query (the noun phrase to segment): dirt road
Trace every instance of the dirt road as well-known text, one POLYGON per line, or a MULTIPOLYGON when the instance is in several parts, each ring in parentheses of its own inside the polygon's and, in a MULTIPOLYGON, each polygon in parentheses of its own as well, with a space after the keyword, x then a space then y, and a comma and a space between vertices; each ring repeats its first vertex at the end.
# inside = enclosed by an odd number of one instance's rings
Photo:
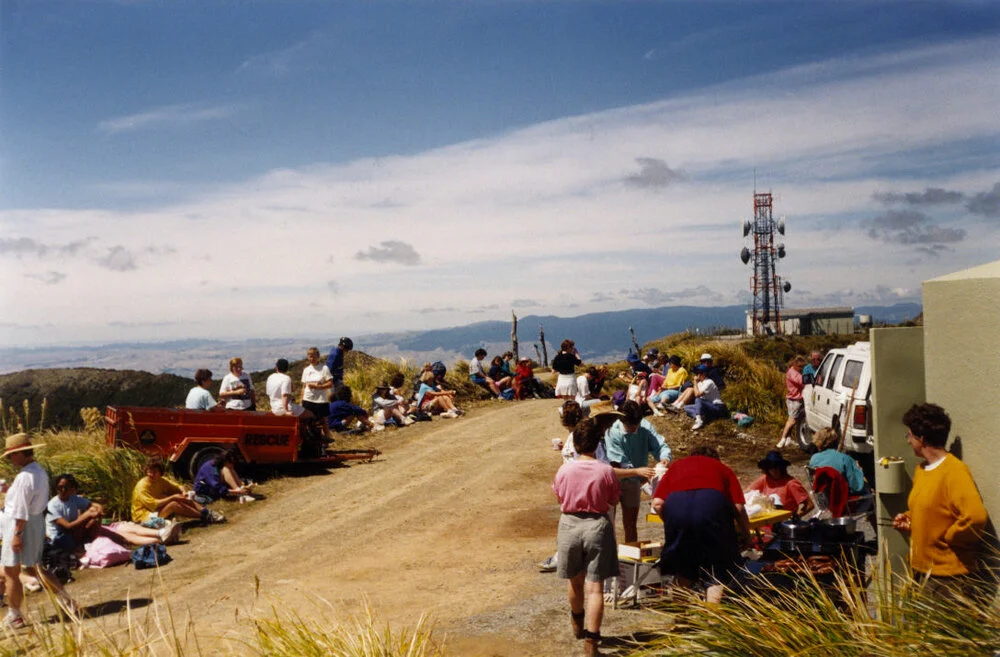
MULTIPOLYGON (((192 616, 203 649, 208 636, 223 637, 246 631, 239 621, 253 607, 255 576, 260 582, 258 608, 273 600, 281 609, 295 609, 310 617, 322 613, 313 601, 324 599, 342 616, 359 612, 365 597, 379 616, 395 625, 414 624, 421 614, 428 614, 453 655, 517 657, 576 654, 580 647, 570 636, 564 583, 553 574, 538 574, 535 564, 553 553, 559 511, 549 484, 562 459, 551 447, 551 439, 568 433, 559 425, 556 399, 513 403, 490 403, 457 420, 440 419, 366 437, 363 443, 383 450, 381 460, 313 475, 272 480, 265 488, 270 498, 244 507, 222 507, 232 517, 228 524, 191 531, 186 543, 168 548, 175 561, 161 569, 162 585, 150 571, 136 572, 129 566, 83 573, 70 590, 85 605, 97 605, 127 598, 163 598, 166 589, 173 612, 192 616)), ((676 417, 653 420, 678 456, 701 440, 721 446, 742 478, 755 471, 756 453, 766 449, 769 439, 737 438, 730 424, 720 422, 693 436, 687 420, 676 417)), ((621 636, 652 619, 643 612, 608 610, 603 628, 606 636, 621 636)), ((662 537, 661 526, 639 522, 640 538, 662 537)), ((111 629, 122 622, 112 613, 94 621, 111 629)), ((213 640, 233 647, 225 638, 213 640)))
MULTIPOLYGON (((551 448, 551 439, 567 434, 558 424, 556 400, 488 404, 459 419, 419 423, 405 430, 387 431, 373 437, 384 455, 380 461, 336 469, 327 474, 274 481, 269 499, 238 508, 229 523, 192 532, 188 543, 169 548, 174 561, 160 570, 174 611, 190 610, 198 635, 217 635, 241 631, 235 616, 252 608, 255 575, 259 579, 261 596, 308 614, 318 613, 309 599, 323 598, 345 615, 359 611, 364 596, 382 618, 394 624, 413 624, 421 614, 428 614, 454 655, 566 655, 578 649, 569 635, 564 583, 551 574, 538 574, 534 564, 554 552, 558 509, 549 484, 562 459, 551 448)), ((71 591, 87 606, 131 597, 163 595, 152 574, 125 566, 105 571, 85 573, 71 591)), ((637 612, 608 613, 607 629, 635 623, 637 612)), ((114 625, 112 616, 96 622, 114 625)))

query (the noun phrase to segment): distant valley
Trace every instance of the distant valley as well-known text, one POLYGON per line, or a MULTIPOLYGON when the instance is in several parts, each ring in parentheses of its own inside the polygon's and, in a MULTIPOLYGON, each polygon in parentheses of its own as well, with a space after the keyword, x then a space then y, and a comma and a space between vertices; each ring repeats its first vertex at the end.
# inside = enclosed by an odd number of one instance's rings
MULTIPOLYGON (((226 371, 229 358, 237 355, 243 358, 247 369, 253 371, 270 369, 277 358, 286 356, 291 362, 303 358, 307 347, 317 346, 325 352, 340 335, 334 334, 324 338, 276 339, 257 339, 240 341, 188 340, 154 343, 122 343, 91 346, 48 347, 27 349, 0 348, 0 374, 32 369, 86 367, 125 370, 140 370, 156 374, 166 373, 189 377, 196 368, 207 367, 220 375, 226 371)), ((745 322, 745 308, 741 306, 702 307, 670 306, 657 308, 594 313, 573 317, 528 315, 519 319, 520 352, 534 357, 540 324, 544 329, 550 358, 564 338, 574 339, 585 360, 595 362, 622 360, 631 345, 629 326, 634 329, 640 344, 673 333, 689 330, 708 332, 722 328, 742 328, 745 322)), ((458 327, 408 332, 353 335, 356 348, 376 357, 393 360, 402 358, 415 363, 438 360, 449 364, 460 358, 468 359, 476 348, 483 347, 492 354, 510 348, 510 321, 486 321, 458 327)), ((919 304, 907 303, 891 306, 857 307, 856 314, 871 314, 876 322, 897 323, 914 317, 922 311, 919 304)))

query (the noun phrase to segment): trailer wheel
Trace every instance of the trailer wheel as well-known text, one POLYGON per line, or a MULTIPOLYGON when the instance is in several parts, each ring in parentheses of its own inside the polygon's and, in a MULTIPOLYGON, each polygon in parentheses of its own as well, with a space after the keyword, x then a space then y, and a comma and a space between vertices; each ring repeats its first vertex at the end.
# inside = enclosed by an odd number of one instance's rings
POLYGON ((190 460, 189 473, 190 478, 193 482, 202 466, 208 461, 223 453, 222 447, 215 445, 204 447, 194 453, 190 460))

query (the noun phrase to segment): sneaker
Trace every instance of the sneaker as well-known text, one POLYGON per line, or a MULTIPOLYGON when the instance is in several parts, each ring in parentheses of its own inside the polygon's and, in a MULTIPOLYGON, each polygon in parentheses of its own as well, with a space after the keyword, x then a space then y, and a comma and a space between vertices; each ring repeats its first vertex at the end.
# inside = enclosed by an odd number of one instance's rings
POLYGON ((250 495, 242 495, 239 499, 239 503, 242 504, 251 503, 256 501, 256 498, 250 495))
POLYGON ((704 422, 702 417, 698 416, 695 420, 694 424, 691 427, 693 431, 697 431, 704 426, 704 422))
POLYGON ((165 526, 158 530, 158 536, 160 543, 166 545, 169 539, 172 530, 172 526, 165 526))
POLYGON ((443 418, 453 419, 458 417, 458 415, 452 411, 448 411, 440 414, 440 417, 443 418))
POLYGON ((212 524, 220 524, 226 522, 225 516, 221 513, 217 511, 209 511, 209 519, 212 524))
POLYGON ((25 578, 23 585, 24 589, 32 593, 41 591, 43 587, 37 579, 33 578, 25 578))
POLYGON ((557 562, 555 556, 551 556, 544 561, 538 564, 538 568, 539 572, 544 573, 555 572, 557 569, 557 562))
POLYGON ((375 432, 380 432, 385 430, 385 425, 383 424, 374 424, 371 429, 375 432))
POLYGON ((407 426, 411 425, 415 423, 415 421, 411 416, 407 416, 403 421, 403 426, 407 426))
POLYGON ((18 630, 26 627, 26 623, 22 616, 11 614, 9 611, 3 622, 6 628, 13 630, 18 630))

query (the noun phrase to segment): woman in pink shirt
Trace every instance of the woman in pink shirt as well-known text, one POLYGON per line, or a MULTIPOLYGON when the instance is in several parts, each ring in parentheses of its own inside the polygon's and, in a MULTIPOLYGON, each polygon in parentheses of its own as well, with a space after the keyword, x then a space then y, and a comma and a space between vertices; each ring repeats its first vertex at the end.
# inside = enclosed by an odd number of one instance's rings
POLYGON ((786 406, 788 414, 788 419, 782 430, 781 437, 776 447, 778 449, 792 446, 795 442, 790 433, 799 421, 803 419, 804 415, 803 395, 804 383, 802 375, 802 371, 807 361, 803 355, 797 355, 791 362, 785 378, 786 388, 786 406))
POLYGON ((562 514, 559 522, 557 543, 558 547, 557 570, 559 577, 567 579, 572 628, 576 638, 585 640, 585 655, 597 655, 604 607, 602 581, 619 575, 614 528, 607 514, 620 499, 620 485, 612 467, 595 459, 595 452, 604 433, 604 426, 593 418, 578 423, 573 431, 574 444, 578 455, 577 459, 563 464, 557 473, 552 487, 560 503, 562 514))

